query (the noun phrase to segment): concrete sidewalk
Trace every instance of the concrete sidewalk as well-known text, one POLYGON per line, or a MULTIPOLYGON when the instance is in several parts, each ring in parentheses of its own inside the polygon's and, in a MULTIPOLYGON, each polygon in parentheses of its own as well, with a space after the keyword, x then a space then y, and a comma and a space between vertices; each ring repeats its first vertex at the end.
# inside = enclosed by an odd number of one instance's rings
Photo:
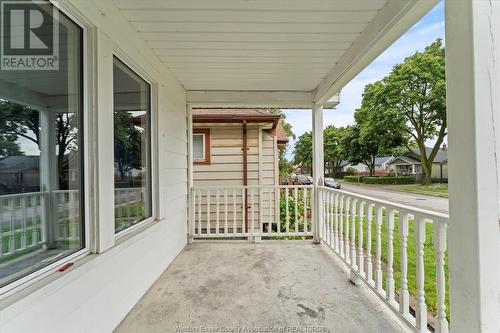
POLYGON ((394 202, 410 206, 447 214, 449 211, 449 203, 448 198, 444 198, 405 192, 401 192, 394 190, 376 187, 359 185, 355 185, 344 182, 342 184, 342 190, 368 196, 375 198, 394 202))

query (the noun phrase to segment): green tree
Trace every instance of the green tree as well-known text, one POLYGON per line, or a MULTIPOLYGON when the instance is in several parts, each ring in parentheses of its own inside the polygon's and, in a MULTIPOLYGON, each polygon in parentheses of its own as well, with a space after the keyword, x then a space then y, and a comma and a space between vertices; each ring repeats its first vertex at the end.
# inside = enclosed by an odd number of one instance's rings
POLYGON ((304 165, 310 169, 312 165, 312 132, 307 132, 302 134, 295 143, 294 152, 294 163, 304 165))
POLYGON ((142 138, 141 131, 132 123, 132 114, 128 112, 114 112, 114 152, 116 167, 120 175, 120 180, 124 181, 127 172, 133 169, 140 169, 142 166, 142 158, 141 154, 142 138))
POLYGON ((325 128, 323 133, 324 137, 324 156, 325 170, 328 166, 331 169, 334 175, 340 171, 342 165, 342 161, 346 160, 348 155, 344 143, 343 138, 347 133, 348 129, 345 127, 337 127, 330 125, 325 128))
POLYGON ((378 156, 388 154, 392 152, 394 148, 402 145, 406 142, 405 131, 405 124, 403 116, 396 110, 387 107, 382 101, 384 92, 384 87, 383 83, 379 81, 365 86, 361 107, 354 112, 355 125, 349 129, 344 145, 346 147, 348 158, 352 163, 363 163, 368 167, 370 175, 373 175, 375 170, 375 158, 378 156))
POLYGON ((345 148, 347 152, 347 158, 351 163, 355 164, 360 163, 364 163, 368 167, 370 175, 374 175, 375 163, 375 159, 378 154, 379 150, 379 146, 377 140, 361 140, 361 129, 359 125, 355 125, 348 128, 346 135, 343 137, 342 144, 345 148))
POLYGON ((402 128, 408 138, 406 145, 409 149, 411 145, 417 146, 420 154, 420 159, 424 175, 424 184, 430 184, 433 161, 439 150, 447 133, 446 102, 445 75, 445 52, 442 42, 439 38, 422 52, 418 52, 408 58, 401 64, 395 65, 390 74, 379 83, 381 89, 374 99, 380 106, 380 110, 397 115, 403 118, 404 125, 402 128), (425 143, 430 140, 436 141, 429 151, 425 148, 425 143))
MULTIPOLYGON (((17 139, 21 137, 34 143, 40 148, 40 116, 39 111, 26 106, 4 100, 0 100, 0 156, 2 156, 1 150, 5 150, 9 147, 10 151, 9 155, 21 155, 20 147, 17 143, 17 139)), ((64 176, 65 168, 65 156, 72 150, 76 150, 77 133, 76 129, 77 116, 73 113, 57 113, 55 118, 56 138, 56 143, 58 147, 57 164, 59 179, 59 189, 66 189, 66 181, 64 176)))
POLYGON ((2 129, 0 127, 0 160, 1 160, 9 156, 15 155, 19 156, 20 155, 24 155, 24 154, 20 149, 19 145, 16 142, 17 138, 13 135, 6 135, 2 133, 2 129))
MULTIPOLYGON (((279 152, 279 172, 280 176, 285 176, 289 174, 292 170, 292 166, 291 162, 286 159, 286 153, 288 148, 288 144, 283 147, 280 147, 279 152)), ((286 121, 286 114, 280 109, 266 109, 266 111, 271 113, 276 114, 281 116, 281 120, 280 120, 286 135, 288 139, 292 138, 295 139, 296 137, 293 132, 292 125, 286 121)))

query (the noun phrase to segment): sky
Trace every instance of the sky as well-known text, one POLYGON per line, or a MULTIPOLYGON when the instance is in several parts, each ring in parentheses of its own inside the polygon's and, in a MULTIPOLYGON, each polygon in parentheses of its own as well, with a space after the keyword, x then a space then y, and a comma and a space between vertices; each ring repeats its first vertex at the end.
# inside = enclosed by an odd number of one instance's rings
MULTIPOLYGON (((442 0, 426 15, 367 67, 343 88, 340 95, 340 103, 335 110, 324 110, 324 126, 333 125, 337 127, 342 126, 350 125, 354 123, 353 115, 355 110, 360 107, 362 95, 365 85, 380 80, 384 77, 389 74, 393 66, 404 61, 404 59, 418 51, 423 51, 426 46, 430 44, 438 38, 444 39, 445 32, 444 27, 444 4, 442 0)), ((312 129, 311 114, 311 110, 291 110, 283 110, 286 115, 286 120, 293 126, 293 131, 297 137, 312 129)), ((291 140, 288 145, 287 154, 287 159, 293 160, 293 153, 294 141, 291 140)))

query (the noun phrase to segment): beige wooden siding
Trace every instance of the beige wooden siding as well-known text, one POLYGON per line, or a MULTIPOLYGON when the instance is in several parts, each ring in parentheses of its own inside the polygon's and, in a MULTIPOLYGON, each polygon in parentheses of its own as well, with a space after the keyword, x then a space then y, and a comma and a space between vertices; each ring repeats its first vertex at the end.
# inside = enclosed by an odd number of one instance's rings
MULTIPOLYGON (((193 172, 194 186, 243 186, 243 139, 242 124, 236 124, 229 127, 226 123, 225 126, 216 126, 214 125, 210 127, 210 143, 211 163, 208 165, 193 165, 193 172)), ((248 161, 248 181, 249 185, 258 185, 258 128, 254 127, 248 126, 247 131, 248 161)), ((195 126, 195 128, 208 128, 204 126, 201 127, 195 126)))
MULTIPOLYGON (((433 178, 441 178, 441 165, 437 163, 434 163, 432 167, 432 173, 431 173, 433 178)), ((447 179, 448 177, 448 164, 446 163, 442 165, 442 177, 443 179, 447 179)))
MULTIPOLYGON (((193 172, 194 186, 198 188, 209 186, 243 186, 243 136, 241 124, 216 126, 216 125, 207 126, 203 124, 194 128, 211 128, 210 143, 211 163, 207 165, 202 164, 193 166, 193 172)), ((220 230, 226 227, 231 231, 235 224, 239 230, 244 227, 243 218, 243 195, 241 190, 218 190, 213 189, 209 191, 205 189, 196 193, 196 209, 201 210, 201 214, 195 216, 197 229, 200 221, 202 229, 206 229, 208 222, 208 210, 207 195, 210 195, 210 227, 212 232, 216 232, 217 226, 220 230), (202 201, 198 199, 201 193, 202 201)), ((273 185, 278 181, 275 177, 276 171, 276 159, 277 155, 275 137, 263 131, 260 127, 249 125, 247 129, 248 161, 248 185, 273 185)), ((254 194, 254 208, 255 220, 254 229, 262 228, 258 221, 268 220, 270 213, 274 223, 276 216, 276 200, 274 191, 255 189, 254 194), (260 209, 261 205, 263 207, 262 216, 260 209)), ((249 209, 249 229, 251 226, 251 209, 249 209)), ((251 197, 249 192, 248 197, 248 204, 251 205, 251 197)))
MULTIPOLYGON (((277 154, 277 146, 276 137, 264 131, 262 133, 262 142, 261 157, 262 161, 261 166, 261 184, 265 186, 268 185, 278 185, 278 180, 276 176, 278 165, 276 164, 277 154)), ((267 224, 268 222, 275 223, 279 218, 279 211, 277 205, 279 201, 278 197, 279 193, 273 189, 265 189, 261 191, 261 196, 262 214, 259 216, 263 224, 267 224)))

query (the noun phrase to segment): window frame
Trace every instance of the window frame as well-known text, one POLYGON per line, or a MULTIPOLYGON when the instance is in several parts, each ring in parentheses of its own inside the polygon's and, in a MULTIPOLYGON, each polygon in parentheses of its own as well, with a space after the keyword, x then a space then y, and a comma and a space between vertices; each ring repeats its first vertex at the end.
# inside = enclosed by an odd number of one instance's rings
POLYGON ((25 275, 0 288, 0 301, 22 290, 55 272, 62 266, 85 257, 90 254, 94 239, 91 238, 92 231, 95 227, 92 223, 91 216, 93 216, 94 208, 92 201, 91 185, 93 182, 93 172, 94 156, 92 143, 91 139, 93 130, 92 120, 95 114, 91 107, 93 102, 95 76, 93 71, 95 66, 95 57, 94 52, 96 48, 95 39, 92 32, 95 26, 87 19, 79 14, 77 10, 70 4, 60 2, 56 0, 46 0, 82 30, 81 47, 81 60, 82 62, 80 70, 81 80, 81 97, 80 104, 82 113, 80 117, 82 130, 81 155, 81 166, 84 168, 81 176, 81 190, 83 193, 81 204, 81 215, 83 239, 82 248, 32 272, 25 275))
MULTIPOLYGON (((119 241, 142 229, 147 225, 158 221, 158 205, 159 201, 158 196, 158 189, 156 184, 158 184, 157 153, 158 144, 157 139, 157 100, 158 92, 157 83, 138 65, 124 52, 115 45, 112 52, 113 59, 117 59, 131 71, 143 80, 149 85, 150 113, 148 128, 150 132, 149 137, 149 155, 150 171, 149 176, 151 199, 151 216, 142 220, 127 228, 118 232, 114 232, 115 244, 119 241)), ((114 98, 111 99, 112 107, 114 111, 114 98)), ((113 205, 113 225, 114 223, 114 213, 115 209, 113 205)))
MULTIPOLYGON (((192 141, 194 142, 194 136, 197 135, 203 135, 203 159, 195 159, 193 155, 192 160, 192 161, 194 165, 210 165, 211 163, 211 132, 210 128, 194 128, 192 133, 193 139, 192 141)), ((193 143, 193 147, 194 149, 194 145, 193 143)))

